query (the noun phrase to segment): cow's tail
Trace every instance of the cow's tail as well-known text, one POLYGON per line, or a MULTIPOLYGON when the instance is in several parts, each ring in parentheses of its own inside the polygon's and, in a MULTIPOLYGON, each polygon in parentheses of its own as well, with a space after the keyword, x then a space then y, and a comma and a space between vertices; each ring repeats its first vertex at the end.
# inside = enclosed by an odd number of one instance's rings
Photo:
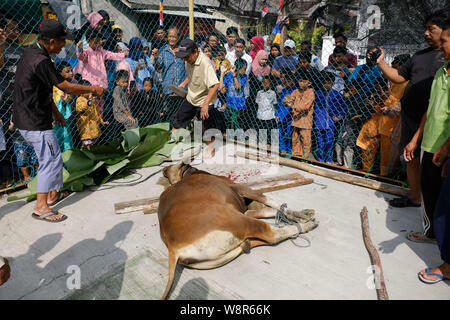
POLYGON ((165 300, 167 297, 169 293, 172 286, 174 280, 175 272, 179 256, 173 251, 169 251, 169 257, 168 276, 168 280, 165 291, 162 297, 161 296, 161 300, 165 300))

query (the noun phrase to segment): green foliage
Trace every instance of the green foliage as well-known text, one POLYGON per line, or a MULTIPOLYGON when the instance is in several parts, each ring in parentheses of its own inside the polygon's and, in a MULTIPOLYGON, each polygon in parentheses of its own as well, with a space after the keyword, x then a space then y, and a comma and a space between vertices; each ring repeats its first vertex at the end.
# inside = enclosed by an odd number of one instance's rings
MULTIPOLYGON (((67 150, 61 155, 64 163, 63 174, 63 188, 60 190, 67 190, 79 192, 88 186, 104 184, 111 179, 122 176, 126 170, 160 165, 164 159, 163 157, 169 157, 173 152, 177 150, 181 152, 191 147, 191 139, 188 138, 190 133, 188 130, 181 129, 172 134, 168 123, 160 123, 143 128, 129 130, 122 132, 122 138, 114 140, 108 145, 103 145, 93 146, 89 149, 85 148, 71 150, 67 150)), ((14 196, 8 197, 7 201, 14 201, 26 198, 28 202, 36 198, 36 177, 27 185, 30 193, 18 196, 14 196)))

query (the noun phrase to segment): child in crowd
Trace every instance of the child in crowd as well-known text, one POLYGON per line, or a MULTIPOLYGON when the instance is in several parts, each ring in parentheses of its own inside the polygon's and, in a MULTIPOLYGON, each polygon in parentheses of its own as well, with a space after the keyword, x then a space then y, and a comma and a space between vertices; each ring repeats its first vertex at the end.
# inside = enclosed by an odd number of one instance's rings
POLYGON ((278 125, 279 133, 279 148, 282 155, 291 154, 292 152, 291 144, 292 140, 292 130, 291 125, 292 121, 291 108, 288 104, 289 101, 291 101, 290 96, 296 89, 295 84, 295 76, 292 71, 288 68, 280 68, 281 82, 283 86, 280 95, 278 105, 275 112, 276 120, 278 125))
MULTIPOLYGON (((120 61, 126 59, 126 52, 115 53, 110 51, 104 50, 101 45, 102 41, 102 37, 98 30, 90 28, 86 33, 86 40, 88 41, 89 47, 83 50, 83 43, 81 40, 78 44, 77 56, 79 60, 75 70, 82 75, 82 79, 88 81, 93 85, 102 87, 106 89, 108 88, 108 82, 107 73, 105 65, 105 60, 115 60, 120 61)), ((99 99, 95 98, 98 100, 97 103, 100 113, 103 113, 104 105, 104 98, 99 99)))
POLYGON ((327 66, 324 70, 326 72, 332 73, 335 77, 334 83, 332 89, 342 94, 345 87, 345 83, 351 74, 350 69, 346 66, 345 62, 345 58, 348 51, 345 47, 341 46, 337 46, 333 51, 334 62, 331 66, 327 66))
POLYGON ((389 96, 389 92, 385 78, 380 77, 376 80, 374 88, 375 92, 370 97, 369 104, 372 117, 366 121, 362 127, 356 143, 362 150, 361 156, 362 160, 362 170, 366 172, 372 171, 377 151, 381 146, 380 159, 380 174, 385 175, 386 171, 386 167, 389 160, 390 142, 382 140, 383 144, 380 144, 381 141, 380 136, 380 125, 382 118, 384 112, 388 112, 384 103, 389 96))
POLYGON ((356 161, 354 161, 356 149, 356 143, 359 133, 364 122, 371 117, 371 112, 366 106, 364 94, 361 93, 361 89, 359 85, 356 81, 351 81, 344 90, 344 95, 347 112, 339 132, 338 139, 336 143, 336 152, 337 164, 352 169, 357 169, 358 165, 356 161))
POLYGON ((298 88, 291 94, 289 98, 286 98, 288 104, 292 109, 292 155, 300 157, 309 158, 311 151, 311 134, 313 126, 313 119, 315 95, 314 91, 311 87, 311 80, 306 72, 297 71, 298 88))
POLYGON ((257 115, 257 128, 259 128, 259 133, 260 141, 266 141, 266 145, 267 144, 273 145, 272 140, 271 130, 276 129, 277 127, 277 123, 275 119, 275 107, 277 103, 277 97, 275 91, 272 90, 272 84, 270 76, 265 76, 262 80, 262 88, 259 92, 258 90, 255 101, 258 106, 257 115))
MULTIPOLYGON (((56 125, 53 128, 54 131, 60 146, 61 152, 63 152, 68 149, 73 149, 72 126, 75 124, 74 119, 74 115, 72 111, 73 99, 71 95, 65 93, 61 90, 56 87, 53 87, 53 100, 56 106, 59 111, 63 116, 67 124, 63 127, 56 125)), ((57 70, 66 81, 72 82, 73 78, 73 71, 71 66, 67 61, 62 61, 56 65, 57 70)))
POLYGON ((320 73, 316 68, 311 65, 312 53, 308 51, 309 52, 300 52, 298 55, 298 62, 296 70, 296 73, 301 73, 303 77, 305 75, 310 79, 311 87, 314 91, 315 92, 321 89, 320 77, 320 73))
POLYGON ((161 105, 159 98, 158 92, 154 89, 153 82, 153 78, 145 78, 143 81, 143 90, 136 93, 132 100, 132 104, 134 113, 137 117, 138 122, 141 127, 148 126, 152 124, 161 122, 161 118, 163 115, 157 106, 161 105))
POLYGON ((128 85, 128 81, 129 73, 123 70, 121 70, 116 73, 116 85, 114 89, 113 96, 114 100, 113 107, 114 119, 118 122, 123 124, 126 130, 133 129, 138 127, 138 123, 136 119, 132 115, 129 106, 127 92, 128 85))
MULTIPOLYGON (((98 109, 97 101, 92 94, 81 94, 76 100, 77 126, 81 141, 83 147, 88 147, 96 143, 96 141, 101 134, 100 126, 110 124, 104 121, 98 109)), ((79 85, 84 85, 88 86, 92 85, 86 80, 82 80, 79 85)))
MULTIPOLYGON (((23 180, 26 182, 32 180, 32 176, 30 172, 30 168, 34 167, 34 172, 37 172, 38 166, 38 160, 33 147, 26 142, 22 136, 17 128, 15 128, 12 118, 9 125, 9 130, 11 133, 11 138, 13 143, 17 166, 23 176, 23 180)), ((10 109, 12 113, 12 108, 10 108, 10 109)))
POLYGON ((246 99, 244 89, 248 78, 246 74, 247 62, 243 59, 237 58, 234 65, 229 72, 224 64, 221 67, 221 72, 219 89, 222 94, 226 94, 226 104, 225 117, 227 125, 227 129, 236 129, 240 128, 239 120, 241 112, 245 109, 245 105, 246 99))
POLYGON ((5 185, 4 181, 3 180, 3 163, 1 159, 3 158, 3 151, 7 150, 6 149, 6 141, 3 130, 3 122, 1 118, 0 119, 0 188, 4 187, 5 185))
POLYGON ((314 132, 316 137, 315 158, 319 161, 328 163, 332 163, 334 146, 335 123, 344 117, 345 113, 345 101, 342 94, 336 90, 332 89, 335 78, 330 72, 323 71, 321 74, 321 78, 322 88, 316 92, 315 98, 314 117, 314 132))

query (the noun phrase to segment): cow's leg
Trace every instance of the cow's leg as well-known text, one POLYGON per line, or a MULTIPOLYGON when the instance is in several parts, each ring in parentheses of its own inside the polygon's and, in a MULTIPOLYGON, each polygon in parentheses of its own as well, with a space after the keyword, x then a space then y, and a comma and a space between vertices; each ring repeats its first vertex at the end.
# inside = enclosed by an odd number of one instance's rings
MULTIPOLYGON (((263 221, 259 220, 255 220, 255 222, 252 228, 254 230, 247 235, 250 239, 250 248, 261 245, 272 245, 280 242, 293 236, 298 234, 299 230, 296 225, 291 225, 283 227, 279 227, 273 226, 263 221)), ((301 229, 301 233, 305 233, 313 229, 317 226, 315 221, 311 220, 304 223, 299 223, 301 229)))
MULTIPOLYGON (((242 197, 247 198, 260 203, 270 208, 262 208, 256 210, 250 207, 254 204, 252 203, 249 207, 250 210, 245 213, 246 215, 257 218, 265 218, 274 217, 279 209, 281 210, 282 203, 279 202, 266 196, 260 192, 252 189, 246 186, 237 184, 232 187, 234 191, 238 193, 242 197)), ((314 215, 315 213, 313 209, 308 209, 297 211, 287 209, 285 212, 286 216, 291 219, 298 222, 305 223, 309 221, 314 219, 314 215)))

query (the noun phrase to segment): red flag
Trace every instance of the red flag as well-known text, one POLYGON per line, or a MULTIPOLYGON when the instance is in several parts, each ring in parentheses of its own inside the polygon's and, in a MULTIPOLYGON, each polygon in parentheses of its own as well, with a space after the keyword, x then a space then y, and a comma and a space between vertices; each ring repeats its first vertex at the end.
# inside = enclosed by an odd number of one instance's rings
POLYGON ((264 5, 261 11, 261 17, 264 18, 264 17, 269 11, 267 7, 265 6, 267 5, 264 5))

